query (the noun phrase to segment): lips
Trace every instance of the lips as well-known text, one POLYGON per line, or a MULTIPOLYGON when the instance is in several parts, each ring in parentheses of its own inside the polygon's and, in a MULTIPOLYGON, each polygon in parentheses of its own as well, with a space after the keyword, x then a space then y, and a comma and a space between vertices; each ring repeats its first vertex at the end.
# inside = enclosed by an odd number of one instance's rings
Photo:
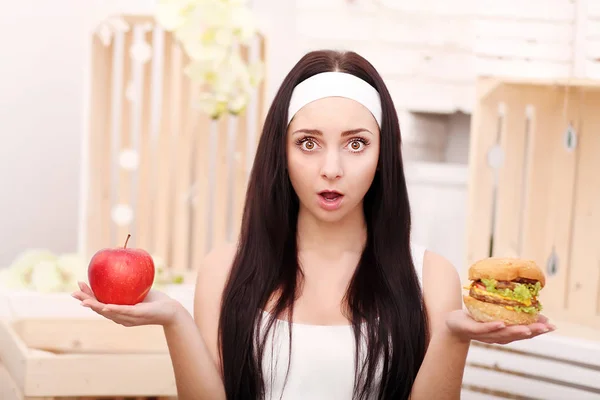
POLYGON ((344 196, 341 193, 334 190, 326 190, 318 193, 318 199, 319 199, 318 203, 321 208, 327 211, 334 211, 340 208, 342 204, 344 196))
POLYGON ((327 191, 323 191, 319 192, 319 195, 323 198, 328 201, 334 201, 343 196, 342 194, 336 191, 332 191, 328 190, 327 191))

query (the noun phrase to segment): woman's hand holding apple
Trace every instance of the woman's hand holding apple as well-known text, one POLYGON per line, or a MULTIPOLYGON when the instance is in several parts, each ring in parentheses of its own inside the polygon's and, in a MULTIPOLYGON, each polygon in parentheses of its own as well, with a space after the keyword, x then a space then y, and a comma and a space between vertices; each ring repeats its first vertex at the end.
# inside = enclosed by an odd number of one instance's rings
POLYGON ((159 291, 151 290, 142 302, 134 305, 127 305, 105 304, 97 300, 89 286, 82 282, 79 283, 80 290, 73 293, 73 297, 81 301, 82 306, 91 308, 92 310, 106 318, 127 327, 145 325, 155 325, 168 326, 175 322, 183 310, 183 306, 178 302, 167 295, 159 291))

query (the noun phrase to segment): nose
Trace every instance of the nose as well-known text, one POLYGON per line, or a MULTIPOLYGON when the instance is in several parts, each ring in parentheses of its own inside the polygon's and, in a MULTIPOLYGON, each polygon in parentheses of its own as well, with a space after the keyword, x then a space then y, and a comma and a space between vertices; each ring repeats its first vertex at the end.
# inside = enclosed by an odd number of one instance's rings
POLYGON ((334 180, 339 178, 343 176, 343 172, 342 161, 339 152, 332 149, 327 152, 324 158, 321 170, 321 176, 329 180, 334 180))

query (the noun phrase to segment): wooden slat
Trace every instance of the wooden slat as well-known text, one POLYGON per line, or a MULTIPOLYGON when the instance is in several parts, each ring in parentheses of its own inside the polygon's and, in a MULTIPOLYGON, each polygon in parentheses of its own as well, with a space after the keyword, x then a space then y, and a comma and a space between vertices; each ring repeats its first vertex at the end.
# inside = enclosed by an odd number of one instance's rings
POLYGON ((585 400, 598 398, 598 393, 583 390, 555 383, 546 382, 519 374, 511 374, 493 367, 487 367, 479 365, 468 364, 465 369, 463 383, 463 385, 484 387, 492 390, 511 393, 517 398, 542 399, 546 400, 571 399, 585 400))
MULTIPOLYGON (((545 98, 547 105, 540 108, 536 119, 545 121, 543 131, 540 132, 540 141, 544 141, 543 147, 549 150, 538 154, 540 164, 546 164, 544 176, 547 180, 542 193, 537 193, 540 197, 531 200, 531 207, 537 207, 537 203, 541 201, 544 195, 547 206, 544 216, 538 214, 539 220, 531 222, 529 234, 532 239, 539 242, 541 254, 532 254, 546 271, 547 279, 546 286, 539 296, 546 313, 550 313, 563 310, 566 293, 567 274, 569 267, 573 202, 573 191, 575 175, 575 169, 578 151, 571 151, 566 148, 564 138, 569 121, 574 121, 575 129, 579 128, 577 122, 581 116, 576 101, 576 90, 571 90, 567 93, 564 89, 555 89, 551 91, 544 90, 539 93, 540 99, 545 98), (547 263, 553 254, 557 256, 558 262, 555 276, 547 268, 547 263), (533 227, 542 219, 546 225, 543 231, 533 227)), ((543 180, 532 175, 532 179, 543 180)), ((529 182, 534 185, 533 181, 529 182)))
POLYGON ((170 267, 178 271, 187 270, 189 266, 189 242, 190 208, 189 197, 192 184, 191 177, 191 164, 193 137, 193 116, 191 108, 191 83, 188 77, 184 75, 184 69, 189 60, 181 48, 177 50, 173 74, 174 79, 173 84, 174 89, 172 103, 173 108, 177 113, 173 115, 172 126, 172 133, 175 137, 176 149, 172 176, 174 182, 172 212, 173 217, 172 256, 170 267))
POLYGON ((230 128, 230 124, 236 124, 235 119, 226 115, 217 122, 218 127, 217 142, 217 146, 214 150, 217 156, 215 167, 216 181, 214 197, 214 202, 212 211, 214 224, 213 227, 213 237, 212 242, 213 246, 219 246, 226 242, 227 230, 227 205, 228 189, 227 180, 229 175, 228 171, 227 154, 227 142, 228 132, 230 128))
POLYGON ((475 43, 473 51, 478 55, 508 58, 537 60, 541 60, 559 62, 570 62, 572 55, 572 48, 570 43, 540 43, 527 41, 523 39, 503 39, 479 38, 475 43))
POLYGON ((57 356, 33 352, 29 359, 33 361, 28 366, 28 380, 24 392, 30 396, 68 396, 74 393, 79 393, 89 396, 110 396, 117 393, 127 396, 134 396, 171 395, 177 392, 170 359, 168 354, 147 354, 143 355, 127 354, 80 354, 57 356))
POLYGON ((153 326, 125 327, 104 319, 68 319, 23 319, 15 321, 13 328, 25 345, 30 348, 58 353, 164 353, 168 351, 161 326, 153 326))
POLYGON ((89 257, 98 249, 111 246, 110 227, 110 204, 111 200, 110 169, 110 160, 111 148, 110 144, 112 112, 112 89, 114 40, 106 47, 95 34, 92 40, 92 57, 90 117, 89 147, 88 151, 89 155, 88 203, 87 207, 88 217, 86 227, 88 238, 85 251, 89 257))
POLYGON ((8 321, 0 320, 0 360, 11 376, 14 383, 23 394, 26 382, 26 366, 28 349, 25 343, 20 338, 15 335, 13 330, 8 321))
POLYGON ((521 240, 521 220, 517 217, 521 214, 524 191, 523 176, 527 135, 527 117, 526 112, 527 104, 522 93, 515 86, 507 89, 504 98, 506 106, 500 136, 500 145, 503 151, 504 157, 503 165, 498 169, 498 186, 496 194, 496 209, 493 248, 493 255, 497 256, 510 257, 519 256, 521 240))
POLYGON ((515 398, 513 397, 502 396, 502 392, 496 392, 492 395, 493 391, 482 389, 472 386, 463 387, 460 398, 462 400, 500 400, 510 398, 515 398))
POLYGON ((240 231, 244 205, 246 196, 247 182, 246 157, 248 157, 246 151, 247 143, 250 139, 248 136, 248 109, 238 117, 235 150, 234 173, 232 177, 234 181, 233 190, 233 196, 232 234, 229 240, 233 242, 237 241, 240 231))
POLYGON ((475 35, 479 38, 500 39, 512 39, 542 43, 571 43, 573 28, 570 22, 549 24, 544 22, 537 22, 525 19, 521 20, 510 18, 508 19, 477 19, 473 22, 475 35))
POLYGON ((16 383, 11 376, 6 368, 0 363, 0 399, 5 400, 23 400, 23 396, 16 383))
MULTIPOLYGON (((141 123, 139 146, 139 167, 135 223, 136 221, 135 229, 136 237, 132 238, 137 247, 152 251, 153 225, 153 199, 155 192, 152 190, 155 184, 153 181, 155 176, 155 148, 152 133, 152 91, 153 87, 152 82, 153 74, 157 61, 153 58, 145 64, 142 72, 143 78, 143 83, 141 86, 141 102, 142 102, 140 119, 141 123)), ((150 46, 154 46, 153 37, 153 32, 150 31, 145 34, 145 40, 150 46)))
POLYGON ((499 102, 503 94, 502 90, 498 89, 488 94, 486 98, 481 97, 487 92, 490 82, 481 79, 478 83, 478 101, 472 118, 471 129, 471 136, 469 156, 470 175, 469 182, 469 219, 467 227, 467 261, 469 265, 478 260, 489 256, 490 240, 492 233, 493 194, 494 188, 494 171, 489 165, 487 159, 489 149, 496 143, 497 136, 499 112, 498 113, 499 102))
POLYGON ((526 169, 527 173, 526 180, 526 190, 523 214, 523 239, 521 257, 534 259, 543 267, 548 255, 545 249, 545 233, 549 228, 548 213, 550 189, 549 185, 551 181, 549 154, 552 154, 553 144, 551 137, 556 137, 548 133, 555 131, 564 121, 561 114, 553 113, 549 110, 556 110, 558 102, 556 95, 549 91, 545 93, 541 91, 533 100, 533 114, 531 120, 526 169), (546 104, 544 96, 555 102, 555 107, 549 106, 541 107, 546 104))
POLYGON ((506 0, 499 2, 495 0, 478 0, 474 3, 476 6, 476 15, 483 18, 498 18, 525 19, 537 21, 551 22, 572 21, 574 13, 574 3, 568 0, 530 0, 523 3, 518 0, 506 0))
MULTIPOLYGON (((134 32, 131 30, 124 34, 123 54, 122 65, 122 82, 120 91, 121 101, 121 108, 119 132, 120 141, 119 146, 119 151, 130 150, 132 146, 133 135, 132 128, 133 115, 134 111, 133 102, 129 100, 127 95, 130 85, 133 85, 133 65, 130 54, 130 49, 134 41, 134 32)), ((118 205, 131 206, 132 182, 132 172, 120 167, 117 170, 117 181, 118 179, 116 200, 118 205)), ((116 225, 115 233, 116 235, 113 239, 113 246, 123 246, 128 235, 131 231, 131 224, 116 225)))
POLYGON ((558 360, 541 358, 533 354, 529 355, 517 354, 505 351, 501 348, 495 346, 485 347, 476 345, 472 345, 469 350, 467 361, 469 363, 513 372, 517 374, 534 376, 539 381, 544 381, 551 382, 565 386, 577 387, 600 395, 600 368, 598 369, 565 363, 558 360))
POLYGON ((489 76, 495 76, 512 77, 524 79, 545 79, 566 78, 570 76, 570 63, 566 62, 557 62, 541 60, 513 59, 501 59, 494 57, 480 55, 476 58, 474 68, 476 75, 489 76))
POLYGON ((600 165, 600 117, 597 112, 600 105, 600 92, 586 92, 579 104, 583 114, 578 144, 579 148, 579 158, 575 188, 575 199, 572 250, 568 281, 567 307, 571 316, 580 323, 597 327, 600 331, 600 250, 598 250, 598 239, 600 235, 600 181, 598 177, 600 165))
POLYGON ((171 227, 172 209, 172 179, 171 175, 173 136, 171 130, 174 110, 171 101, 173 97, 173 86, 172 77, 176 72, 173 64, 175 41, 170 33, 165 33, 164 41, 162 85, 160 119, 160 124, 156 157, 157 168, 156 185, 156 200, 154 234, 154 253, 165 260, 170 266, 170 240, 172 233, 171 227))
MULTIPOLYGON (((247 186, 247 176, 248 174, 246 161, 249 156, 246 151, 255 134, 251 138, 249 130, 254 130, 256 126, 250 126, 251 119, 249 114, 253 110, 250 103, 247 108, 238 116, 235 141, 235 145, 233 161, 234 170, 232 176, 233 181, 232 206, 232 218, 231 234, 228 240, 232 242, 237 242, 240 231, 247 186)), ((251 47, 244 47, 242 50, 242 57, 247 62, 254 62, 253 54, 255 49, 251 47)))
POLYGON ((193 228, 191 234, 192 239, 191 252, 191 266, 193 270, 200 265, 208 250, 208 228, 207 209, 209 202, 209 164, 210 156, 215 152, 209 147, 211 121, 208 115, 204 113, 197 113, 194 120, 196 124, 193 135, 193 147, 194 151, 193 162, 193 175, 194 187, 192 201, 192 224, 193 228))
POLYGON ((0 321, 0 358, 22 394, 27 397, 69 397, 74 395, 93 397, 123 395, 121 396, 172 396, 177 394, 171 361, 167 352, 152 354, 56 354, 27 348, 9 321, 0 321))

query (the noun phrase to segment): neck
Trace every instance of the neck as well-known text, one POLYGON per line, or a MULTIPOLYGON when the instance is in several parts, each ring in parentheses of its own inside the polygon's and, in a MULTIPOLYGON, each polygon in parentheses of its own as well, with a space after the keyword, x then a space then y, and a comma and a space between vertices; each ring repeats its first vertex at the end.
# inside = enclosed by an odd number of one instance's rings
POLYGON ((367 236, 367 229, 363 211, 360 205, 356 210, 348 215, 340 221, 332 222, 327 222, 317 219, 304 208, 300 207, 298 218, 297 237, 299 252, 309 252, 318 253, 324 255, 337 255, 348 252, 361 252, 365 244, 367 236))

